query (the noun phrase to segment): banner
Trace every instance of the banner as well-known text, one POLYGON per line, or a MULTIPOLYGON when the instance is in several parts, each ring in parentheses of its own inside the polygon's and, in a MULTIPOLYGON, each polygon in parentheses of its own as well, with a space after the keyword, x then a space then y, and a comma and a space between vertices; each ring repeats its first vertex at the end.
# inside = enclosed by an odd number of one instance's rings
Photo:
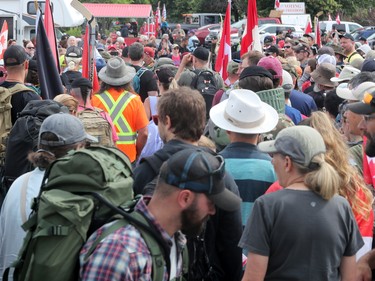
POLYGON ((7 48, 8 34, 8 25, 6 20, 4 20, 1 31, 0 36, 0 60, 4 58, 3 57, 4 53, 7 48))

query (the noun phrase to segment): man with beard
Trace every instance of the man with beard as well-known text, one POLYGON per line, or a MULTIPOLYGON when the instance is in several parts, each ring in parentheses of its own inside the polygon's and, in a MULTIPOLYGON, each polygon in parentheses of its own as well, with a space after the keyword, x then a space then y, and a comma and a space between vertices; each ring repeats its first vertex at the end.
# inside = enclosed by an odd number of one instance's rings
MULTIPOLYGON (((185 235, 194 236, 199 234, 210 215, 214 215, 216 211, 214 206, 230 212, 238 209, 241 201, 239 197, 224 187, 224 179, 225 172, 224 159, 220 156, 205 152, 198 148, 179 151, 168 159, 161 167, 160 172, 153 197, 140 198, 134 210, 142 215, 158 237, 159 244, 164 243, 163 254, 166 266, 164 268, 163 280, 171 280, 182 276, 182 251, 186 243, 185 237, 181 234, 180 229, 185 235)), ((153 274, 153 259, 151 255, 151 250, 142 235, 137 224, 128 224, 119 228, 101 240, 102 234, 114 223, 109 223, 98 230, 91 236, 81 251, 81 270, 80 275, 83 280, 127 280, 152 280, 153 274), (100 242, 90 256, 86 257, 88 251, 99 236, 100 242)))
MULTIPOLYGON (((188 87, 181 87, 178 89, 170 90, 162 95, 158 101, 158 118, 154 120, 158 126, 159 134, 165 144, 163 148, 158 151, 152 156, 141 159, 139 166, 134 171, 134 182, 133 189, 136 194, 152 194, 154 190, 154 184, 156 176, 158 175, 163 162, 167 160, 176 153, 184 149, 192 149, 197 148, 198 142, 202 135, 206 124, 206 105, 203 97, 199 92, 188 87)), ((201 269, 202 273, 209 275, 213 279, 203 279, 208 276, 194 276, 197 278, 188 278, 191 280, 240 281, 242 276, 242 263, 241 265, 242 252, 238 245, 242 232, 241 213, 240 209, 230 212, 224 210, 218 207, 215 214, 209 220, 202 236, 205 248, 199 247, 200 253, 194 253, 195 256, 190 255, 190 272, 193 272, 197 268, 201 269)), ((224 178, 225 182, 225 187, 236 194, 239 194, 237 186, 230 175, 226 174, 224 178)), ((189 238, 189 250, 191 249, 190 244, 191 240, 189 238)))
MULTIPOLYGON (((366 137, 365 144, 365 152, 368 157, 375 157, 375 90, 371 90, 366 92, 363 97, 362 101, 354 103, 348 105, 348 109, 353 112, 361 115, 364 117, 358 125, 359 129, 363 131, 363 135, 366 137)), ((375 248, 361 258, 357 263, 357 281, 372 281, 372 269, 375 269, 375 248)))

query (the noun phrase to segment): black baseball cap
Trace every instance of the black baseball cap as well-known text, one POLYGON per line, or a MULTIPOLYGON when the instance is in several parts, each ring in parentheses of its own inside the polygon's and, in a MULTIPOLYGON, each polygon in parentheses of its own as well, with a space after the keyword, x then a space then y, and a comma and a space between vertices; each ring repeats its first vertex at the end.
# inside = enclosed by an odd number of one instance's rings
POLYGON ((269 47, 264 49, 264 53, 267 55, 268 54, 276 53, 276 55, 279 55, 279 49, 276 45, 272 45, 269 47))
POLYGON ((14 66, 23 64, 27 59, 27 55, 23 47, 19 45, 12 45, 5 50, 3 58, 5 67, 6 66, 14 66))
POLYGON ((81 58, 82 56, 82 49, 76 46, 71 46, 69 47, 68 47, 66 51, 66 55, 64 56, 68 57, 77 58, 81 58))
POLYGON ((341 39, 342 38, 351 39, 349 40, 355 41, 353 36, 352 35, 348 33, 343 33, 345 34, 339 34, 339 38, 341 39))
POLYGON ((198 148, 193 148, 180 151, 171 156, 166 162, 164 162, 160 170, 159 180, 180 189, 186 189, 198 193, 203 193, 218 207, 226 211, 234 211, 239 209, 241 205, 241 199, 235 194, 225 187, 225 163, 223 157, 219 155, 215 155, 198 148))
POLYGON ((273 75, 266 69, 262 67, 258 66, 250 66, 248 67, 247 67, 241 72, 239 80, 241 80, 245 78, 250 76, 267 77, 273 80, 273 75))

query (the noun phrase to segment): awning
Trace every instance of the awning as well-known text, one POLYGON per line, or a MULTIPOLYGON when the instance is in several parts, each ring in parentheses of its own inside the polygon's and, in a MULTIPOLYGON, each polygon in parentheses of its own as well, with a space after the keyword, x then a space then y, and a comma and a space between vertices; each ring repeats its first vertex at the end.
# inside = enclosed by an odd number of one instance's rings
POLYGON ((96 17, 100 17, 121 18, 147 18, 151 16, 152 6, 149 4, 109 4, 87 3, 81 3, 96 17))

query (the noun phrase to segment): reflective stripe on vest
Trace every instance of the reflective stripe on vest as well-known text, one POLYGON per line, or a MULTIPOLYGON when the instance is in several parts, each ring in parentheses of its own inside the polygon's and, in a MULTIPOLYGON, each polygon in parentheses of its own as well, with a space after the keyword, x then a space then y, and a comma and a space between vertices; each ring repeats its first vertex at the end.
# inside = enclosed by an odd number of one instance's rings
POLYGON ((105 90, 105 92, 98 95, 97 96, 106 109, 112 120, 114 124, 119 130, 118 136, 119 140, 115 143, 120 144, 135 144, 136 140, 136 132, 133 132, 131 127, 122 113, 125 109, 132 99, 136 97, 136 95, 126 92, 122 93, 119 98, 115 101, 109 92, 105 90))

